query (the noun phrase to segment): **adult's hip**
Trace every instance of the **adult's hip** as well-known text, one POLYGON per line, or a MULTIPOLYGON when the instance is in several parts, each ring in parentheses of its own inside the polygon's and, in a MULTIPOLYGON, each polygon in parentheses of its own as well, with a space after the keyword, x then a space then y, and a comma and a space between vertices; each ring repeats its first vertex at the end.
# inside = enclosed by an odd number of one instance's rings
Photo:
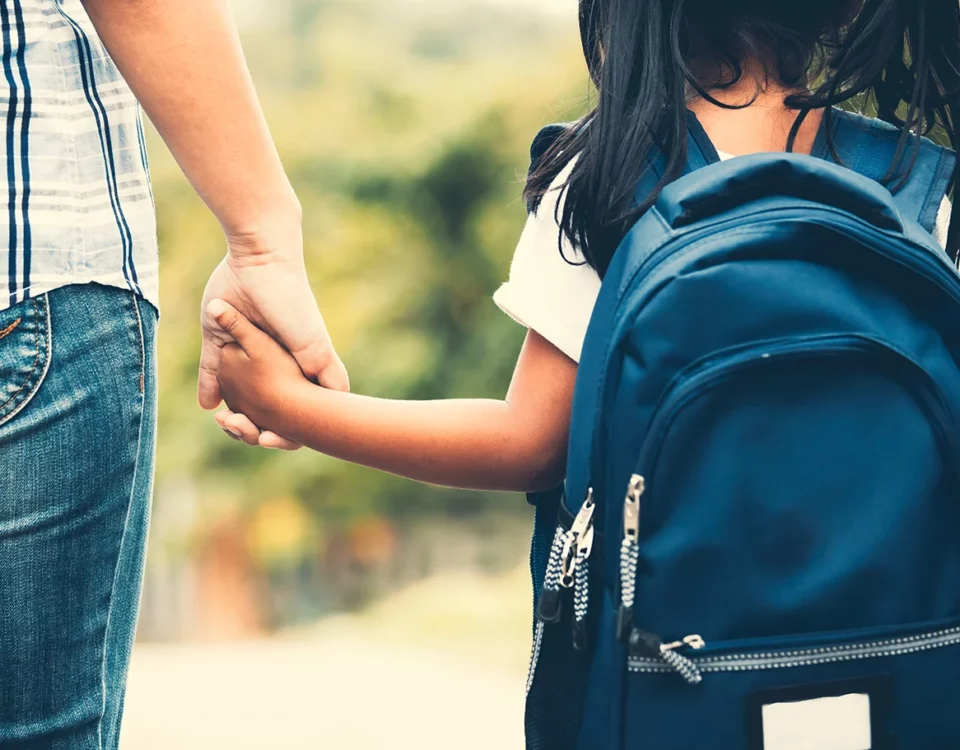
POLYGON ((127 668, 133 641, 141 586, 154 462, 156 408, 155 309, 124 290, 91 285, 64 287, 0 312, 0 747, 60 750, 111 750, 117 747, 127 668))

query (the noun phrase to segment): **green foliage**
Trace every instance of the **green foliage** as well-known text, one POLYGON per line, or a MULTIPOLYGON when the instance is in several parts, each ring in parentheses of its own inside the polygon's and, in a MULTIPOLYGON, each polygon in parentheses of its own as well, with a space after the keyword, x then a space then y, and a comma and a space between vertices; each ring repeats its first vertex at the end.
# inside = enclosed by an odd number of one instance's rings
MULTIPOLYGON (((360 0, 295 2, 285 24, 245 37, 245 47, 282 156, 303 203, 308 268, 328 324, 358 392, 402 398, 503 395, 524 333, 494 306, 490 297, 504 277, 525 216, 520 196, 529 142, 543 123, 578 115, 577 92, 586 90, 572 17, 561 23, 511 7, 360 0)), ((250 449, 226 439, 195 403, 199 299, 208 274, 224 251, 217 224, 190 190, 156 137, 151 141, 162 250, 161 403, 158 487, 191 486, 197 493, 204 518, 238 510, 249 515, 264 503, 292 497, 324 524, 346 523, 375 513, 402 521, 436 513, 476 513, 492 507, 522 509, 522 500, 423 487, 304 452, 289 456, 250 449)))

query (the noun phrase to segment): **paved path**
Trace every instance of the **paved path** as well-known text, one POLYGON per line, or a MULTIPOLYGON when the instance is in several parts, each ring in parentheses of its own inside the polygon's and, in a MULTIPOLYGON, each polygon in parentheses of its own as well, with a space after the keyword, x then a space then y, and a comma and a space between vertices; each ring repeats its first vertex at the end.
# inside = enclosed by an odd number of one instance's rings
POLYGON ((380 628, 372 633, 345 623, 291 638, 233 644, 137 645, 131 669, 121 750, 293 750, 321 748, 352 750, 522 750, 523 672, 515 664, 447 648, 432 651, 402 638, 400 645, 391 642, 380 628))

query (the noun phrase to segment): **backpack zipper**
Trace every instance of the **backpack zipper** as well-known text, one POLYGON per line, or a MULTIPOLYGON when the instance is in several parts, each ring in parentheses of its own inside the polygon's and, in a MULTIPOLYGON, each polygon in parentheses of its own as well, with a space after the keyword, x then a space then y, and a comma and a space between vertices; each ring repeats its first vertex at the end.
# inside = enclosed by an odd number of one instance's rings
POLYGON ((580 650, 586 647, 586 622, 589 606, 589 562, 596 536, 594 517, 596 505, 591 489, 568 531, 561 524, 557 527, 548 559, 543 585, 536 605, 534 639, 526 686, 527 693, 531 690, 539 659, 546 626, 560 622, 563 615, 563 591, 573 589, 572 637, 575 648, 580 650))
POLYGON ((593 490, 589 488, 587 496, 570 529, 566 536, 561 555, 561 571, 560 584, 565 588, 572 588, 575 583, 575 575, 578 567, 589 555, 592 548, 594 536, 593 517, 596 506, 593 496, 593 490))
MULTIPOLYGON (((698 673, 711 673, 755 671, 814 666, 825 664, 905 655, 952 646, 960 644, 960 627, 952 627, 912 636, 863 641, 844 645, 786 649, 777 651, 695 654, 681 657, 698 673)), ((632 673, 665 673, 678 670, 671 664, 639 647, 628 656, 628 668, 632 673)), ((706 648, 705 643, 699 647, 686 641, 668 646, 688 651, 706 648)))
POLYGON ((634 628, 629 639, 629 649, 630 661, 643 659, 645 653, 666 671, 673 671, 680 675, 688 684, 695 685, 702 683, 702 674, 696 662, 677 651, 686 648, 698 651, 707 645, 700 635, 691 635, 672 643, 666 643, 657 635, 634 628))
MULTIPOLYGON (((576 650, 584 650, 587 646, 586 618, 588 613, 589 603, 589 551, 586 556, 578 563, 575 570, 574 597, 574 615, 572 630, 573 645, 576 650)), ((592 540, 592 529, 589 533, 592 540)))
POLYGON ((586 648, 586 621, 589 603, 589 560, 593 547, 595 537, 594 516, 596 505, 591 488, 586 499, 575 519, 567 535, 561 557, 561 572, 560 585, 568 589, 573 588, 573 608, 572 637, 574 646, 578 651, 586 648))
POLYGON ((620 605, 617 615, 617 639, 622 642, 626 641, 633 626, 634 615, 633 611, 639 552, 638 543, 641 507, 640 502, 646 488, 645 479, 636 473, 631 479, 624 503, 623 520, 623 536, 620 552, 620 605))
POLYGON ((535 624, 534 637, 526 684, 526 691, 528 695, 532 687, 541 652, 546 624, 552 624, 558 622, 562 615, 562 603, 559 586, 561 553, 565 544, 567 533, 562 526, 558 526, 552 543, 545 574, 543 585, 537 602, 535 624))

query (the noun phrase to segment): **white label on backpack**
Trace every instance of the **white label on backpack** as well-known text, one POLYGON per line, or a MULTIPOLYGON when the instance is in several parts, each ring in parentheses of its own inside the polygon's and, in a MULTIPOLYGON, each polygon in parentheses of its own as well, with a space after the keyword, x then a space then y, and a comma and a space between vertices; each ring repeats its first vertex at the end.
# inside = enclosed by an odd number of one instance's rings
POLYGON ((849 694, 836 697, 827 697, 804 701, 770 704, 762 706, 763 740, 763 750, 872 750, 870 696, 865 694, 849 694))

